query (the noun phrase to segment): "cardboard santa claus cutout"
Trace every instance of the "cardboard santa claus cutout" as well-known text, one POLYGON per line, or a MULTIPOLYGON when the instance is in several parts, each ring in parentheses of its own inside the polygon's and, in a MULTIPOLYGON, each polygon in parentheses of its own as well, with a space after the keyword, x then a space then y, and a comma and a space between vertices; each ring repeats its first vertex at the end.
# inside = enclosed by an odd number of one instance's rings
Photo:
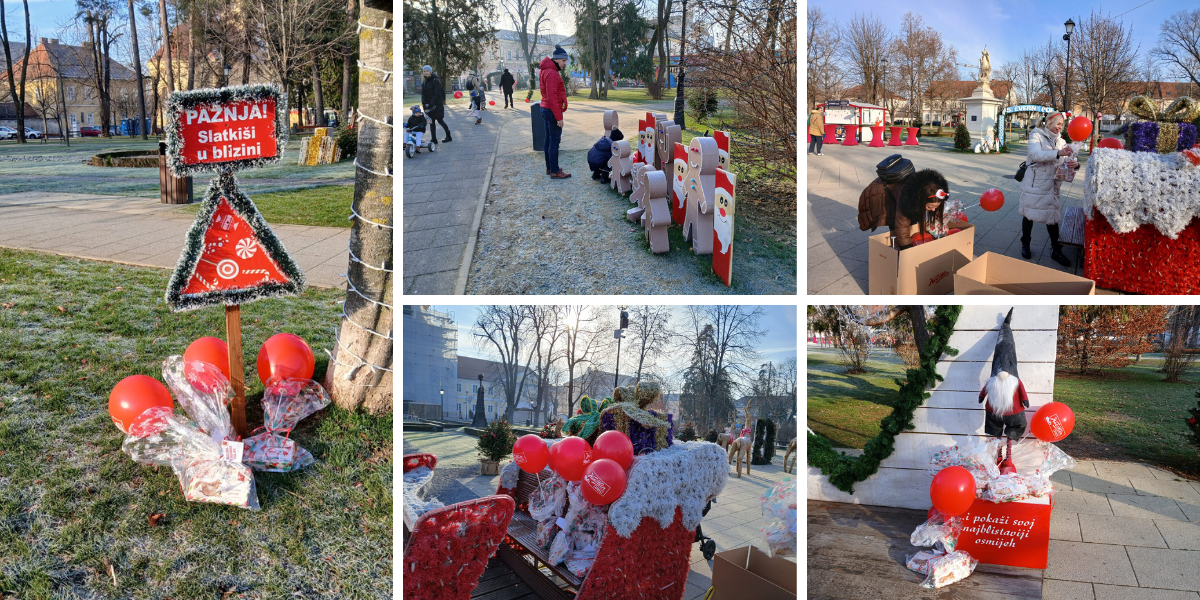
POLYGON ((731 286, 731 269, 732 247, 734 233, 735 185, 736 178, 734 174, 719 167, 716 172, 714 229, 713 250, 713 270, 727 286, 731 286))
POLYGON ((731 170, 730 149, 731 136, 728 132, 720 131, 714 131, 713 136, 717 143, 718 149, 718 168, 727 170, 731 170))
POLYGON ((657 159, 656 142, 657 137, 655 116, 651 113, 647 112, 644 127, 645 149, 643 153, 643 162, 657 169, 659 167, 655 164, 657 159))
POLYGON ((1010 459, 1005 459, 1011 469, 1011 442, 1019 439, 1024 435, 1029 423, 1023 413, 1030 404, 1024 385, 1017 372, 1018 364, 1013 333, 1011 328, 1012 310, 1011 308, 1002 324, 992 360, 991 375, 979 395, 979 402, 986 403, 985 435, 1008 438, 1010 459))
POLYGON ((646 125, 645 119, 639 119, 638 124, 638 134, 636 152, 633 156, 633 162, 637 163, 645 161, 646 151, 645 153, 646 145, 645 133, 646 125))
POLYGON ((673 168, 671 180, 672 186, 671 206, 672 218, 675 223, 683 224, 686 211, 685 203, 686 197, 684 183, 688 171, 687 162, 687 152, 685 146, 677 141, 673 146, 674 148, 672 160, 673 168))

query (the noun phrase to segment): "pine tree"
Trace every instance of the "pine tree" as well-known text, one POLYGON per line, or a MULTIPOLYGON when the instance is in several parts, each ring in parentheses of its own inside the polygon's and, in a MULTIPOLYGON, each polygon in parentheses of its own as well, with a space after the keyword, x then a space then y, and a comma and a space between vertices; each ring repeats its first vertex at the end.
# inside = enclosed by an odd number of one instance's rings
POLYGON ((961 123, 956 127, 954 143, 956 149, 961 150, 969 150, 971 139, 965 124, 961 123))

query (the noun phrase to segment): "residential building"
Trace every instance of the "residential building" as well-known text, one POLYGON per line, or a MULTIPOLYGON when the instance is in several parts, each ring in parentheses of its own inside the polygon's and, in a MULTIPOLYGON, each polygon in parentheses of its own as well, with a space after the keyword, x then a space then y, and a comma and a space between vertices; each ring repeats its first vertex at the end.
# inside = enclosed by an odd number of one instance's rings
MULTIPOLYGON (((59 120, 64 121, 71 132, 76 136, 81 126, 98 126, 102 124, 100 96, 97 89, 95 61, 90 43, 85 42, 78 46, 61 43, 58 39, 42 37, 38 44, 23 60, 28 61, 26 72, 26 92, 29 103, 46 122, 47 134, 56 135, 60 132, 59 120)), ((136 72, 110 57, 108 64, 110 82, 110 125, 119 126, 121 119, 138 117, 136 72)), ((6 71, 0 71, 0 88, 7 96, 8 76, 6 71)), ((19 77, 22 67, 14 64, 14 77, 19 77)))
MULTIPOLYGON (((10 127, 14 129, 18 126, 16 106, 14 102, 0 102, 0 126, 10 127)), ((42 130, 41 116, 32 105, 26 102, 24 113, 24 119, 25 127, 38 130, 42 130)))
POLYGON ((446 407, 454 404, 455 394, 452 387, 456 382, 458 368, 457 343, 458 331, 453 314, 434 310, 429 305, 404 305, 403 310, 403 360, 404 364, 403 395, 404 414, 431 419, 449 417, 446 407))
MULTIPOLYGON (((927 91, 922 102, 922 123, 928 125, 936 121, 948 126, 966 114, 966 105, 962 102, 963 98, 970 97, 979 84, 975 79, 966 81, 944 81, 934 82, 927 91)), ((1000 112, 1009 106, 1019 104, 1012 81, 994 80, 989 83, 994 96, 1005 103, 999 107, 1000 112)))

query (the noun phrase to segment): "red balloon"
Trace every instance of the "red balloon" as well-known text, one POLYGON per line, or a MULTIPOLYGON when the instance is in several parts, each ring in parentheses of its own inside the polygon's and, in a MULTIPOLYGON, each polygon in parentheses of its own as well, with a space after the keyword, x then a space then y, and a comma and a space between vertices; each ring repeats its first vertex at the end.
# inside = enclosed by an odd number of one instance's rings
POLYGON ((914 245, 920 245, 934 240, 935 238, 931 235, 927 233, 917 233, 911 238, 914 245))
POLYGON ((519 438, 514 445, 513 450, 514 461, 523 470, 529 473, 540 473, 546 466, 550 458, 550 451, 546 444, 540 436, 533 434, 528 434, 519 438))
POLYGON ((462 98, 463 95, 461 91, 455 91, 453 95, 455 97, 454 98, 458 99, 462 98))
POLYGON ((975 499, 976 490, 974 478, 968 470, 960 466, 952 466, 943 469, 936 474, 931 484, 930 495, 934 507, 942 514, 948 516, 957 516, 967 511, 975 499))
POLYGON ((585 470, 582 477, 581 490, 583 496, 586 501, 595 505, 607 505, 619 499, 625 490, 627 483, 625 470, 613 460, 607 459, 596 459, 585 470))
POLYGON ((212 337, 203 337, 193 341, 183 353, 185 378, 197 389, 206 392, 216 391, 224 385, 220 380, 214 376, 189 366, 194 362, 199 362, 214 366, 225 376, 227 382, 230 376, 228 348, 226 342, 218 338, 212 337))
POLYGON ((1067 130, 1070 138, 1077 142, 1085 140, 1091 135, 1093 128, 1091 121, 1084 117, 1080 116, 1073 119, 1068 126, 1067 130))
POLYGON ((634 448, 629 437, 620 431, 612 430, 601 433, 593 446, 593 460, 604 459, 614 460, 622 469, 628 469, 632 463, 634 448))
POLYGON ((527 98, 525 99, 525 103, 529 103, 531 99, 527 98))
POLYGON ((1119 138, 1107 137, 1098 142, 1098 147, 1116 149, 1121 150, 1125 149, 1123 143, 1119 138))
POLYGON ((989 212, 993 212, 1000 209, 1003 205, 1004 201, 1004 195, 1000 190, 993 188, 986 191, 981 195, 980 202, 980 206, 989 212))
POLYGON ((299 336, 288 333, 281 333, 268 338, 260 349, 255 363, 260 381, 266 386, 271 379, 279 378, 286 379, 312 379, 315 366, 315 358, 309 345, 299 336))
POLYGON ((587 441, 577 436, 569 436, 557 442, 550 449, 549 463, 552 469, 565 479, 569 481, 579 481, 582 477, 591 453, 591 448, 587 441))
POLYGON ((1057 442, 1068 436, 1072 432, 1075 422, 1073 412, 1066 404, 1059 402, 1050 402, 1037 410, 1032 420, 1031 431, 1039 440, 1047 442, 1057 442))
POLYGON ((162 406, 173 410, 173 401, 165 386, 154 378, 143 375, 135 375, 124 378, 111 391, 109 399, 109 413, 115 425, 124 433, 128 433, 130 427, 135 424, 144 411, 155 406, 162 406))
POLYGON ((491 101, 489 101, 489 105, 495 105, 495 101, 493 100, 491 101))
POLYGON ((950 228, 948 235, 952 235, 961 231, 963 230, 956 228, 952 228, 951 230, 950 228))

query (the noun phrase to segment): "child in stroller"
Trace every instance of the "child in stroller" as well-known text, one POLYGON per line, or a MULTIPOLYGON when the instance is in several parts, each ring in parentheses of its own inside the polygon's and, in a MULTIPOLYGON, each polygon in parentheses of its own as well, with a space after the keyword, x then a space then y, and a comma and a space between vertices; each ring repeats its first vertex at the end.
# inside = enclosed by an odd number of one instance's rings
POLYGON ((423 139, 428 120, 419 105, 413 105, 412 114, 405 124, 405 154, 410 158, 419 153, 421 148, 426 148, 431 152, 437 152, 437 142, 436 137, 432 136, 427 140, 423 139))

